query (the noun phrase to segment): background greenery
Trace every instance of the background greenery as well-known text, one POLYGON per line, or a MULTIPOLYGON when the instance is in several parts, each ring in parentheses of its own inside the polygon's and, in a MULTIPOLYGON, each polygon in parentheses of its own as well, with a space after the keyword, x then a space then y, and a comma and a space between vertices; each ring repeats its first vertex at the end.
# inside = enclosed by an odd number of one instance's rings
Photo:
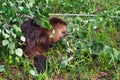
POLYGON ((120 78, 120 22, 120 1, 118 0, 40 0, 42 1, 36 0, 3 0, 5 1, 0 0, 0 80, 8 79, 23 80, 34 80, 32 79, 39 80, 52 80, 56 79, 75 80, 86 80, 92 79, 90 80, 98 79, 115 80, 119 80, 120 78), (43 73, 38 73, 32 65, 33 64, 33 60, 24 55, 22 50, 24 43, 25 39, 23 33, 22 35, 21 30, 20 28, 22 23, 30 18, 35 18, 38 25, 39 24, 40 24, 44 27, 50 29, 50 27, 48 21, 49 17, 55 16, 56 12, 58 14, 79 14, 81 15, 73 16, 69 16, 63 15, 57 17, 60 17, 66 21, 68 25, 68 29, 69 35, 61 41, 55 44, 50 48, 49 52, 44 53, 48 58, 50 67, 43 73), (51 12, 53 15, 48 16, 51 12), (96 16, 91 16, 90 14, 94 15, 96 16))

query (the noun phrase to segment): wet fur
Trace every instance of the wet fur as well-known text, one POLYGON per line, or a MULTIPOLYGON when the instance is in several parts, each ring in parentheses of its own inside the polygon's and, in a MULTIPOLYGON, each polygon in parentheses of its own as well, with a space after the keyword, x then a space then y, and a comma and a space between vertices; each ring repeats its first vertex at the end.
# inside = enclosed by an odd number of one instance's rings
POLYGON ((41 71, 41 67, 37 64, 41 63, 40 66, 42 63, 43 68, 44 67, 46 66, 46 62, 45 64, 47 58, 46 57, 41 55, 41 53, 48 50, 50 46, 51 43, 57 42, 60 38, 59 39, 59 34, 57 32, 62 31, 62 27, 60 26, 67 26, 67 25, 63 20, 59 18, 53 17, 52 19, 51 17, 49 21, 53 28, 56 32, 56 33, 54 37, 55 38, 50 38, 51 33, 52 35, 52 30, 48 30, 41 27, 41 25, 38 25, 36 24, 34 19, 29 19, 28 21, 24 22, 21 28, 24 35, 26 39, 25 43, 25 47, 24 51, 26 55, 30 58, 33 57, 35 62, 34 63, 34 64, 38 71, 41 71))

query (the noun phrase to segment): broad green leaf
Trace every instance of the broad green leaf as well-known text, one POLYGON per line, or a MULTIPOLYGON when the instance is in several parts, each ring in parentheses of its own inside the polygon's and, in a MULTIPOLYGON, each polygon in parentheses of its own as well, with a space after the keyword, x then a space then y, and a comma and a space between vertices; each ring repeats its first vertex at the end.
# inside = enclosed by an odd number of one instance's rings
POLYGON ((97 26, 93 26, 94 29, 96 30, 98 27, 97 26))
POLYGON ((24 14, 28 14, 29 10, 27 8, 23 8, 22 14, 23 13, 24 14))
POLYGON ((89 53, 89 49, 88 49, 84 48, 86 49, 81 49, 81 54, 89 53))
POLYGON ((14 54, 15 53, 14 49, 12 49, 8 52, 11 54, 14 54))
POLYGON ((24 7, 22 6, 17 7, 22 11, 24 7))
POLYGON ((11 58, 9 61, 9 64, 12 64, 13 62, 13 60, 11 58))
POLYGON ((7 29, 6 30, 6 31, 9 35, 10 31, 7 29))
POLYGON ((9 38, 9 36, 10 35, 6 34, 3 30, 2 33, 4 37, 5 38, 9 38))
POLYGON ((13 25, 13 29, 17 31, 17 32, 21 32, 20 26, 19 28, 17 25, 13 25))
POLYGON ((2 43, 3 46, 5 46, 9 44, 9 41, 7 40, 3 40, 2 43))
POLYGON ((29 8, 33 6, 33 3, 30 2, 29 4, 29 8))
POLYGON ((10 6, 13 7, 16 5, 12 2, 9 2, 10 6))
POLYGON ((21 36, 20 40, 21 38, 21 41, 25 42, 25 37, 23 36, 21 36))
POLYGON ((34 4, 35 2, 35 0, 29 0, 30 3, 34 4))
POLYGON ((16 61, 19 62, 20 62, 20 59, 17 57, 15 57, 16 61))
POLYGON ((16 34, 13 32, 11 32, 12 36, 15 38, 16 38, 16 34))
POLYGON ((1 5, 3 6, 7 6, 7 4, 5 2, 1 5))
POLYGON ((17 48, 15 51, 16 55, 20 57, 22 57, 23 53, 23 50, 21 48, 17 48))
POLYGON ((30 3, 26 4, 27 8, 29 8, 33 7, 33 5, 35 2, 35 0, 29 0, 29 2, 30 3))
POLYGON ((47 5, 49 2, 49 0, 45 0, 46 2, 47 5))
POLYGON ((9 49, 13 50, 14 48, 15 50, 15 42, 13 42, 9 44, 9 49))
POLYGON ((8 17, 13 16, 11 15, 12 11, 13 10, 9 9, 7 11, 7 16, 10 16, 8 17))
POLYGON ((75 57, 72 56, 70 57, 69 57, 67 61, 69 62, 70 61, 75 57))
POLYGON ((62 68, 64 68, 68 65, 68 61, 66 60, 64 60, 64 62, 63 60, 61 64, 62 68))
POLYGON ((106 50, 111 48, 107 45, 104 45, 103 49, 106 50))
POLYGON ((120 54, 118 50, 114 48, 113 49, 114 54, 113 54, 115 59, 118 60, 120 54))
POLYGON ((9 38, 9 35, 7 34, 3 34, 5 38, 9 38))
POLYGON ((3 72, 5 69, 5 65, 0 65, 0 72, 3 72))
POLYGON ((34 76, 36 75, 35 71, 34 70, 30 70, 30 74, 34 76))
POLYGON ((44 17, 46 18, 36 19, 36 23, 39 25, 43 25, 41 26, 46 29, 51 29, 52 27, 49 22, 49 21, 48 17, 44 17))

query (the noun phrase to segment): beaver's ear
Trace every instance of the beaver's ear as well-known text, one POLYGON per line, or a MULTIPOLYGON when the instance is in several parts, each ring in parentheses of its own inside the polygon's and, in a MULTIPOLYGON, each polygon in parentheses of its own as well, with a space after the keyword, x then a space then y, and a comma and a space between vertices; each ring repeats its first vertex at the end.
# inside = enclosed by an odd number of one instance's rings
POLYGON ((66 22, 61 19, 56 17, 53 17, 49 19, 49 22, 53 27, 56 26, 57 23, 59 23, 63 25, 67 25, 66 22))

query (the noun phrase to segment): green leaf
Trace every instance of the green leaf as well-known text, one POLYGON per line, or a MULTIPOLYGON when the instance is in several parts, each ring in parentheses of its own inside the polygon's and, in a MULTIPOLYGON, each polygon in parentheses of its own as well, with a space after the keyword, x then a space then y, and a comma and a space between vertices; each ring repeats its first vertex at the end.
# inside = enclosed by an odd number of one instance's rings
POLYGON ((15 50, 15 42, 13 42, 9 44, 9 49, 13 50, 14 48, 15 50))
POLYGON ((67 61, 69 62, 75 57, 72 56, 70 57, 69 57, 67 61))
POLYGON ((10 35, 6 34, 3 30, 2 33, 5 38, 9 38, 9 36, 10 35))
POLYGON ((29 13, 29 9, 25 8, 24 7, 22 13, 24 14, 28 14, 29 13))
POLYGON ((30 1, 29 4, 30 7, 33 7, 33 4, 36 2, 33 0, 28 0, 30 1))
POLYGON ((35 2, 35 0, 29 0, 30 3, 34 4, 35 2))
POLYGON ((12 36, 15 38, 16 38, 16 34, 13 32, 11 32, 12 36))
POLYGON ((34 76, 36 76, 36 74, 34 70, 30 70, 30 74, 34 76))
POLYGON ((25 42, 25 37, 23 36, 21 36, 20 40, 24 42, 25 42))
POLYGON ((5 65, 0 65, 0 72, 3 72, 5 69, 5 65))
POLYGON ((23 6, 19 6, 18 8, 22 11, 23 10, 23 6))
POLYGON ((35 0, 29 0, 29 3, 26 4, 26 7, 29 8, 33 7, 33 5, 35 2, 35 0))
POLYGON ((14 49, 12 49, 8 52, 11 54, 14 54, 15 53, 14 49))
POLYGON ((1 28, 0 30, 0 34, 2 32, 1 28))
POLYGON ((41 26, 46 29, 51 29, 52 27, 49 22, 49 19, 47 18, 43 18, 39 19, 36 19, 36 23, 39 25, 43 25, 41 26))
POLYGON ((116 60, 120 60, 117 58, 119 58, 120 52, 115 48, 113 48, 114 55, 113 53, 113 55, 116 60))
POLYGON ((21 32, 20 26, 19 28, 17 25, 13 25, 13 29, 18 32, 21 32))
POLYGON ((64 62, 63 60, 61 64, 62 68, 64 68, 68 65, 68 61, 66 60, 64 60, 64 62))
POLYGON ((20 62, 20 58, 16 57, 15 56, 15 60, 18 62, 20 62))
POLYGON ((0 76, 0 80, 3 80, 2 76, 1 78, 0 76))
POLYGON ((81 49, 81 54, 84 54, 89 53, 89 49, 85 48, 83 49, 81 49))
POLYGON ((5 2, 1 5, 3 6, 7 6, 7 4, 5 2))
POLYGON ((13 10, 8 9, 7 12, 7 16, 9 16, 9 17, 13 15, 11 15, 12 11, 13 10))
POLYGON ((3 40, 2 43, 3 46, 5 46, 9 44, 9 41, 7 40, 3 40))
POLYGON ((16 55, 20 57, 22 57, 23 53, 23 50, 21 48, 17 48, 15 51, 16 55))

